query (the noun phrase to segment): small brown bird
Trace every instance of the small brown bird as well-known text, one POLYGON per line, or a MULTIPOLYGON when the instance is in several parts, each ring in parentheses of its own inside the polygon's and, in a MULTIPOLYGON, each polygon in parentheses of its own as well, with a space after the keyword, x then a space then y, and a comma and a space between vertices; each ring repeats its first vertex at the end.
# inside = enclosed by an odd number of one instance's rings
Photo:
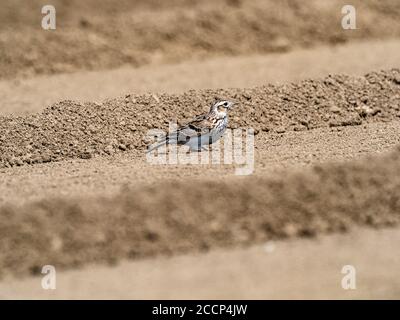
POLYGON ((148 153, 164 145, 172 144, 185 145, 189 147, 189 151, 200 151, 205 148, 202 146, 212 144, 217 141, 223 136, 228 124, 228 111, 238 103, 225 100, 219 100, 211 106, 210 111, 197 117, 192 121, 180 127, 171 133, 166 135, 159 141, 148 148, 147 153, 148 153))

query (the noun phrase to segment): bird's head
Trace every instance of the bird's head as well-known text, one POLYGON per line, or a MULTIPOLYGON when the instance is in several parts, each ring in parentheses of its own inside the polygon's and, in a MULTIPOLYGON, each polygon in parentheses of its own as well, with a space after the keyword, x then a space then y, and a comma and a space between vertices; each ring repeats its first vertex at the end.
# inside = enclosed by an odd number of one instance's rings
POLYGON ((237 104, 238 103, 226 100, 217 100, 211 107, 211 111, 217 112, 221 114, 226 114, 233 106, 237 104))

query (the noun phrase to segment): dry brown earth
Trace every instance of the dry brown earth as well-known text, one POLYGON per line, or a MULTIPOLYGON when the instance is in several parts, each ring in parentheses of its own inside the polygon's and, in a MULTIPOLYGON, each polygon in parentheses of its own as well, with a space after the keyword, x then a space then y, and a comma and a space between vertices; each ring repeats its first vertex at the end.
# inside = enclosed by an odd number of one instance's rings
POLYGON ((47 1, 40 0, 28 1, 5 1, 0 14, 0 78, 9 78, 85 70, 99 70, 113 68, 128 64, 136 66, 152 63, 159 63, 183 61, 193 57, 202 58, 260 53, 283 52, 298 47, 306 47, 318 44, 336 44, 354 40, 391 38, 400 36, 400 25, 397 20, 400 13, 400 3, 396 0, 366 1, 359 0, 351 2, 357 9, 357 30, 343 30, 341 26, 342 7, 348 3, 344 0, 324 1, 287 0, 283 1, 263 0, 191 1, 175 0, 167 5, 162 1, 139 2, 123 1, 116 4, 112 1, 53 1, 57 11, 57 29, 53 31, 44 31, 41 27, 41 8, 47 1))

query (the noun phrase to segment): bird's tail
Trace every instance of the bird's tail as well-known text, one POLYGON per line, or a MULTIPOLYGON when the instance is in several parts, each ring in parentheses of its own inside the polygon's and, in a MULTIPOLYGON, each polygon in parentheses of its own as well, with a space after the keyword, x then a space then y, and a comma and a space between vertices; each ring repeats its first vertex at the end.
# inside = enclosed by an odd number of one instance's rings
POLYGON ((149 147, 146 153, 149 153, 159 148, 164 145, 173 144, 178 144, 178 134, 177 132, 173 132, 172 134, 165 136, 159 141, 158 142, 151 145, 149 147))
POLYGON ((165 145, 169 142, 166 141, 168 140, 164 138, 163 140, 157 143, 155 143, 149 146, 146 152, 147 153, 153 152, 152 151, 157 149, 164 145, 165 145))

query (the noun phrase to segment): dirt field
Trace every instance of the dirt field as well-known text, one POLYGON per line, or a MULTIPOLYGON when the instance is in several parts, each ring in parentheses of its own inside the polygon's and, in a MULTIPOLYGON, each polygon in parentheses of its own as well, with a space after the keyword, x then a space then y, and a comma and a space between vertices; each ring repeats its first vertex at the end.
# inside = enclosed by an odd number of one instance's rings
POLYGON ((270 242, 260 245, 229 250, 217 249, 207 253, 178 255, 173 257, 163 257, 132 262, 125 261, 116 266, 107 266, 91 265, 82 270, 71 270, 57 273, 57 290, 43 290, 40 284, 42 277, 34 277, 17 281, 3 281, 0 285, 0 299, 107 299, 111 297, 115 299, 395 299, 399 297, 399 256, 393 253, 398 251, 397 245, 400 239, 399 230, 388 229, 376 230, 356 229, 349 233, 326 236, 310 239, 294 239, 270 242), (343 275, 340 269, 349 263, 361 271, 357 275, 356 290, 343 290, 340 284, 343 275))
POLYGON ((102 1, 100 6, 96 0, 76 1, 68 1, 58 0, 53 2, 58 11, 58 29, 53 32, 43 32, 39 20, 41 6, 48 3, 42 0, 21 1, 4 1, 0 18, 1 23, 0 44, 1 78, 12 78, 23 75, 48 74, 81 70, 95 70, 118 67, 126 64, 136 66, 153 63, 178 62, 192 57, 203 58, 214 56, 262 53, 287 51, 297 47, 305 47, 317 44, 336 44, 358 39, 384 38, 400 36, 400 27, 398 20, 400 5, 397 0, 374 1, 357 0, 351 3, 359 9, 357 32, 344 32, 340 24, 342 16, 341 9, 347 2, 342 0, 322 1, 314 0, 310 1, 294 0, 277 1, 269 0, 239 0, 213 1, 171 0, 166 4, 162 1, 119 1, 117 6, 113 0, 102 1))
POLYGON ((57 74, 49 76, 39 76, 31 78, 20 78, 14 81, 4 80, 0 81, 0 114, 22 115, 40 111, 49 106, 62 100, 90 101, 99 103, 108 98, 112 98, 129 93, 182 93, 191 89, 245 88, 264 85, 268 83, 275 84, 299 81, 304 79, 325 77, 329 74, 348 74, 362 76, 371 71, 386 70, 396 67, 400 67, 398 56, 400 49, 400 41, 395 39, 382 41, 376 40, 372 41, 354 42, 336 46, 321 46, 316 49, 310 48, 266 55, 255 54, 244 56, 211 58, 201 61, 193 59, 174 64, 149 65, 138 68, 127 66, 116 69, 96 71, 82 71, 66 74, 57 74))
POLYGON ((212 1, 122 1, 118 7, 110 0, 93 7, 93 1, 54 1, 57 11, 57 31, 40 30, 40 8, 43 2, 38 0, 21 5, 22 1, 6 1, 0 16, 0 235, 0 298, 262 298, 400 298, 398 249, 400 206, 400 120, 399 1, 357 1, 357 30, 343 30, 340 26, 342 1, 280 1, 226 1, 216 4, 212 1), (144 153, 151 140, 146 136, 149 129, 168 129, 168 121, 184 122, 205 111, 216 97, 231 99, 241 103, 230 115, 230 128, 253 128, 255 132, 254 170, 250 176, 236 176, 237 164, 185 165, 155 165, 148 162, 144 153), (51 293, 40 288, 41 266, 55 265, 59 276, 57 290, 51 293), (357 290, 344 291, 340 285, 342 265, 353 264, 358 271, 357 290), (90 18, 83 12, 93 8, 90 18))

